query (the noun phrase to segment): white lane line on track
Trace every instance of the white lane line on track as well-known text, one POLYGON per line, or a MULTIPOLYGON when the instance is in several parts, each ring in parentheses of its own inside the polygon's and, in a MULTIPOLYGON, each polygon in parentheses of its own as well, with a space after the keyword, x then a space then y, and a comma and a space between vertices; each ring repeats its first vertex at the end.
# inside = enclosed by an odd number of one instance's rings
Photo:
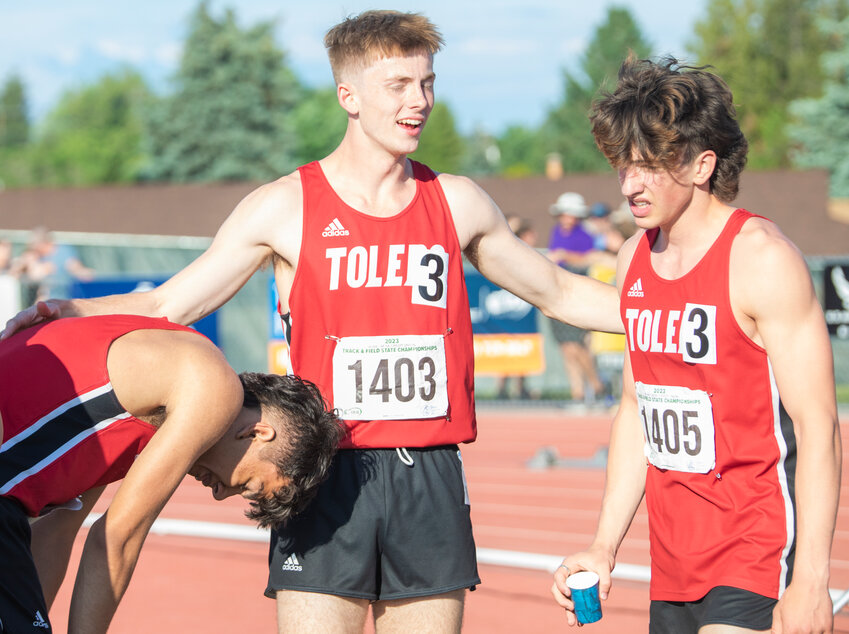
MULTIPOLYGON (((154 523, 150 532, 157 535, 171 535, 253 542, 268 542, 270 531, 251 526, 201 521, 159 518, 154 523)), ((477 559, 480 564, 485 564, 553 572, 562 562, 562 556, 484 548, 477 548, 477 559)), ((623 563, 618 563, 610 576, 619 579, 646 582, 650 581, 650 568, 645 566, 623 563)), ((840 590, 830 589, 831 598, 835 601, 839 599, 849 600, 849 595, 840 590)), ((98 513, 91 513, 83 523, 83 527, 89 527, 102 515, 98 513)), ((835 603, 835 608, 839 609, 844 606, 835 603)))

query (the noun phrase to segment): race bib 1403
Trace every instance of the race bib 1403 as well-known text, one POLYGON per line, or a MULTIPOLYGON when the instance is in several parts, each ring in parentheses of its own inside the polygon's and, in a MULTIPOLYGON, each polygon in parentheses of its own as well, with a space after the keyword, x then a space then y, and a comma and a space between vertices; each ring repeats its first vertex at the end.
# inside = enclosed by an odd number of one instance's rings
POLYGON ((398 336, 370 336, 344 337, 337 340, 333 358, 333 380, 334 404, 343 420, 405 420, 446 416, 448 410, 446 361, 443 335, 402 335, 398 336))

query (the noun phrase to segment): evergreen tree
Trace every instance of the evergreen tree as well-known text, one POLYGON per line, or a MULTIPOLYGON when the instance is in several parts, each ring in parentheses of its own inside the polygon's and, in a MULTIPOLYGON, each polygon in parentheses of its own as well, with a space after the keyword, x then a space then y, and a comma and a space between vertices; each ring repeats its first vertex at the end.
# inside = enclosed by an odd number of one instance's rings
POLYGON ((840 21, 834 20, 824 21, 822 25, 824 39, 836 38, 842 44, 836 50, 823 55, 822 69, 827 77, 821 97, 794 101, 790 105, 790 113, 797 119, 788 126, 788 138, 798 144, 798 149, 790 153, 795 165, 801 167, 821 167, 830 170, 830 195, 837 197, 849 197, 849 153, 845 150, 849 144, 849 17, 840 21))
POLYGON ((628 9, 612 7, 608 9, 605 22, 597 28, 591 41, 581 60, 581 73, 564 72, 564 97, 562 103, 550 112, 544 125, 546 144, 544 155, 554 151, 561 155, 564 169, 568 172, 597 171, 607 169, 607 162, 595 145, 588 116, 594 98, 603 90, 611 90, 615 84, 620 65, 631 50, 640 58, 648 57, 651 48, 628 9))
POLYGON ((228 10, 220 20, 210 16, 207 3, 202 2, 191 17, 190 31, 175 80, 176 92, 152 111, 148 124, 152 161, 147 171, 149 178, 178 181, 269 180, 295 168, 293 125, 290 117, 300 90, 294 76, 285 64, 284 54, 274 43, 271 22, 264 22, 247 29, 240 28, 232 11, 228 10))
POLYGON ((293 117, 296 140, 295 160, 300 165, 325 157, 335 149, 344 136, 347 125, 347 114, 339 104, 335 87, 307 91, 294 110, 293 117))
POLYGON ((10 76, 0 90, 0 146, 5 148, 20 147, 26 144, 29 139, 29 124, 24 85, 20 78, 16 76, 10 76))
POLYGON ((709 64, 727 82, 733 93, 741 127, 749 142, 749 166, 756 168, 788 167, 791 142, 785 132, 789 118, 788 105, 794 99, 819 96, 822 88, 823 76, 819 60, 823 53, 834 48, 836 43, 833 38, 823 36, 816 26, 819 18, 843 18, 846 14, 846 0, 715 0, 708 5, 707 16, 695 25, 696 39, 689 47, 699 64, 709 64))

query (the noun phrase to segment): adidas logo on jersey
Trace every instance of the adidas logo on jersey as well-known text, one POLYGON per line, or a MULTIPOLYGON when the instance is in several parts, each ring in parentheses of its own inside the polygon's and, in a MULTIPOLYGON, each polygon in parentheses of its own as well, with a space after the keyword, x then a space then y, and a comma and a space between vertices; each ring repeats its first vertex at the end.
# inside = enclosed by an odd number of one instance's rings
POLYGON ((338 218, 334 218, 334 220, 326 227, 322 233, 322 237, 342 236, 346 236, 350 234, 350 233, 341 223, 338 218))
POLYGON ((303 566, 299 562, 295 554, 294 553, 289 556, 281 567, 282 570, 295 571, 303 571, 303 566))
POLYGON ((627 294, 628 297, 644 297, 644 293, 642 289, 642 285, 641 278, 640 277, 631 287, 628 291, 627 294))

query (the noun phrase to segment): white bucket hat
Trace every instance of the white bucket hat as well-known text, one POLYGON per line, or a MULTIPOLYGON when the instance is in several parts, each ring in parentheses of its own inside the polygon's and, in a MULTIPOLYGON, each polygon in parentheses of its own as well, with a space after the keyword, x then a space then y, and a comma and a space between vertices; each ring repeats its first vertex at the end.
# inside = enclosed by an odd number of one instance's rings
POLYGON ((588 207, 583 196, 574 192, 567 192, 560 195, 557 200, 550 208, 550 213, 555 216, 566 214, 579 218, 586 218, 588 215, 588 207))

